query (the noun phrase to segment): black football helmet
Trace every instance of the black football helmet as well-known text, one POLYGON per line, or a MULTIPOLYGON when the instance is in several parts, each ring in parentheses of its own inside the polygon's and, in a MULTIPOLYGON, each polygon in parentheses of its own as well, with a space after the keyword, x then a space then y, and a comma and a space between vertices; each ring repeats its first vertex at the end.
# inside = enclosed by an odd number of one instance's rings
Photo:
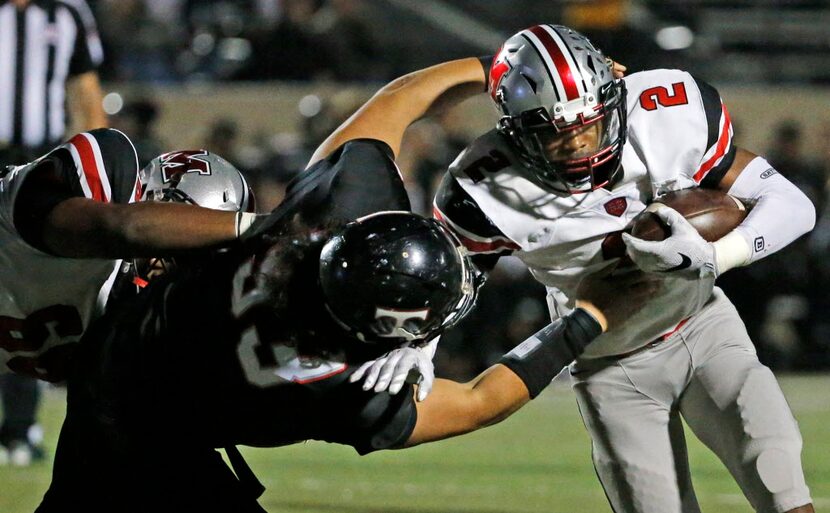
POLYGON ((456 238, 438 221, 407 212, 395 212, 373 214, 350 223, 330 238, 323 247, 320 258, 319 277, 326 308, 337 323, 363 342, 396 346, 406 342, 430 340, 460 320, 473 306, 476 293, 473 268, 464 248, 456 238))

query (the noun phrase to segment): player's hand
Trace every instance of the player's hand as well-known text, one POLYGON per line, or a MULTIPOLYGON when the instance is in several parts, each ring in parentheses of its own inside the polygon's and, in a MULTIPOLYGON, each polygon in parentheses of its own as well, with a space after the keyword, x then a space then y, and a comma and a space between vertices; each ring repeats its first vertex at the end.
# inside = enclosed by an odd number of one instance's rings
POLYGON ((352 383, 364 378, 362 388, 366 390, 374 389, 375 393, 387 390, 391 394, 397 394, 408 380, 418 384, 417 401, 423 401, 431 391, 434 380, 434 366, 431 359, 431 350, 427 347, 417 347, 405 346, 390 351, 376 360, 366 362, 359 367, 349 378, 352 383))
POLYGON ((718 275, 714 245, 704 240, 693 226, 678 211, 666 206, 662 206, 653 212, 670 228, 671 235, 663 241, 648 241, 636 238, 626 233, 622 235, 628 256, 642 271, 667 273, 691 279, 718 275))
POLYGON ((627 67, 617 62, 610 58, 607 58, 607 62, 610 68, 611 68, 612 74, 615 79, 620 79, 624 77, 627 70, 627 67))

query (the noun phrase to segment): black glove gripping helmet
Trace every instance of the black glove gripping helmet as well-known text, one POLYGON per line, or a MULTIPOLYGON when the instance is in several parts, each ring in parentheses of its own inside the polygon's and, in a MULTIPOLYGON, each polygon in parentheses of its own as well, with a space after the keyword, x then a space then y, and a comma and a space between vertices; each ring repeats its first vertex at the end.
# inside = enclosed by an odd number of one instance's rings
POLYGON ((543 187, 570 194, 592 191, 614 181, 620 170, 622 151, 626 136, 626 102, 624 81, 613 78, 609 61, 582 34, 562 25, 536 25, 508 38, 494 60, 490 71, 489 86, 492 96, 503 115, 497 128, 512 141, 524 162, 543 187), (590 142, 584 142, 585 134, 589 135, 590 142))
POLYGON ((396 346, 406 342, 431 340, 459 320, 473 307, 476 291, 473 281, 473 268, 464 248, 448 230, 437 221, 408 212, 395 211, 373 214, 348 224, 326 242, 321 252, 319 276, 326 307, 337 323, 363 342, 396 346))

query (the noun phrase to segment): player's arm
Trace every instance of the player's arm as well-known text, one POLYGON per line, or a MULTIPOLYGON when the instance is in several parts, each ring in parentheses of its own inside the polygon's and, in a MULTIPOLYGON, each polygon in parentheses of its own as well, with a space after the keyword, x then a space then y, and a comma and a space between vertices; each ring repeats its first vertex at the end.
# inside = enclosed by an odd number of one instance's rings
POLYGON ((394 155, 398 155, 404 132, 409 125, 426 115, 443 110, 485 90, 486 71, 478 58, 467 58, 447 62, 417 71, 394 80, 382 88, 337 129, 317 148, 308 165, 316 163, 350 140, 365 138, 383 141, 392 148, 394 155))
POLYGON ((446 380, 437 380, 430 396, 424 401, 417 404, 417 419, 415 428, 404 446, 410 446, 460 435, 494 424, 508 417, 541 392, 566 365, 579 356, 587 345, 603 332, 620 324, 656 292, 662 280, 636 272, 618 278, 591 277, 581 284, 578 295, 586 299, 577 302, 578 308, 568 315, 545 327, 504 356, 499 362, 468 383, 458 383, 446 380))
POLYGON ((465 247, 479 271, 486 274, 493 269, 500 257, 509 255, 514 251, 520 249, 519 245, 506 236, 481 209, 473 198, 463 189, 458 180, 451 172, 446 172, 436 192, 433 207, 433 216, 448 227, 465 247))
POLYGON ((779 250, 814 228, 816 218, 815 209, 810 200, 791 182, 781 175, 762 157, 734 145, 732 127, 728 111, 716 89, 702 80, 693 79, 701 96, 701 125, 708 127, 708 138, 699 165, 691 177, 701 187, 721 190, 743 200, 751 206, 750 212, 741 224, 723 238, 711 243, 704 241, 680 215, 665 209, 656 212, 666 223, 673 224, 671 243, 658 244, 641 241, 625 236, 629 256, 644 270, 684 273, 694 277, 699 274, 712 273, 716 276, 735 267, 746 265, 779 250), (691 257, 693 265, 685 267, 674 265, 680 253, 691 257))
POLYGON ((103 95, 98 75, 96 71, 89 71, 71 78, 67 83, 68 95, 72 100, 69 104, 73 106, 77 131, 84 131, 108 126, 108 120, 103 108, 103 95))
POLYGON ((50 254, 67 257, 114 258, 161 255, 179 250, 207 247, 231 241, 253 221, 252 215, 216 211, 188 205, 161 203, 129 203, 137 197, 137 161, 132 143, 123 133, 110 129, 99 129, 77 135, 47 156, 21 170, 10 181, 8 193, 15 229, 27 243, 50 254))
POLYGON ((668 272, 687 275, 692 278, 705 275, 717 276, 733 268, 746 265, 781 249, 814 228, 816 220, 815 208, 809 198, 791 182, 777 172, 764 158, 742 149, 736 149, 734 160, 719 180, 711 182, 711 186, 739 198, 751 207, 747 216, 735 229, 717 241, 707 243, 680 214, 669 208, 662 208, 654 212, 671 228, 671 236, 663 242, 642 241, 623 233, 628 255, 644 271, 668 272), (691 265, 678 264, 678 256, 690 259, 691 265))
POLYGON ((237 236, 238 217, 236 212, 219 211, 185 204, 150 202, 127 204, 103 203, 84 198, 70 198, 59 203, 48 213, 42 226, 41 240, 44 247, 51 253, 59 256, 81 258, 123 258, 156 256, 178 251, 216 246, 233 241, 237 236))
POLYGON ((738 148, 732 165, 718 183, 717 188, 743 200, 751 206, 749 214, 735 230, 714 244, 719 272, 750 263, 778 251, 814 228, 816 220, 815 208, 809 198, 790 181, 774 169, 766 159, 746 150, 738 148))

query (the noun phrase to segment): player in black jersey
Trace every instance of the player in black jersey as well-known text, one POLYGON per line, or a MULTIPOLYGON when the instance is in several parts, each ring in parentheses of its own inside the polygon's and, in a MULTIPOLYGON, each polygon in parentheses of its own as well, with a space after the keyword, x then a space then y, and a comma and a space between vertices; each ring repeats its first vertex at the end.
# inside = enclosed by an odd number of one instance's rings
POLYGON ((252 492, 226 468, 215 448, 237 445, 276 446, 313 438, 350 445, 363 454, 378 449, 400 448, 465 433, 501 420, 537 394, 567 362, 610 323, 624 317, 656 286, 654 281, 625 280, 598 293, 588 284, 584 294, 594 301, 538 333, 493 367, 466 385, 438 379, 431 397, 416 403, 411 383, 398 394, 368 392, 349 379, 361 364, 400 344, 417 344, 436 335, 460 317, 475 291, 466 255, 438 223, 407 213, 372 213, 410 208, 395 161, 404 129, 438 101, 481 79, 482 69, 477 59, 466 59, 401 78, 380 91, 317 150, 308 169, 291 184, 285 201, 264 221, 249 231, 243 245, 218 256, 204 266, 179 270, 152 283, 140 295, 114 308, 88 330, 69 389, 69 406, 56 457, 53 482, 39 511, 261 511, 252 492), (413 100, 391 111, 388 95, 402 88, 413 100), (625 292, 631 301, 615 302, 608 322, 603 314, 611 298, 625 292))

